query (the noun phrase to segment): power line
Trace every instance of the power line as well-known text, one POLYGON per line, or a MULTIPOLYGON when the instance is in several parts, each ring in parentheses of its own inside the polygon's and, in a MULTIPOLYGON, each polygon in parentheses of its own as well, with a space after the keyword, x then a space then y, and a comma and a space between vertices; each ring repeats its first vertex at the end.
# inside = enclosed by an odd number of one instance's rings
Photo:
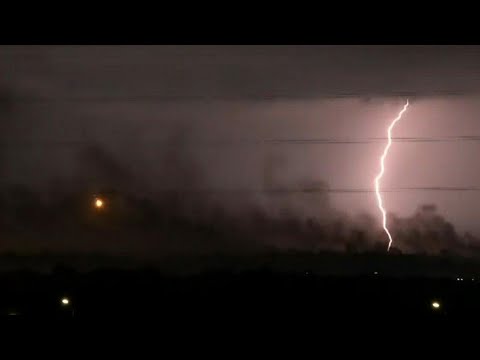
MULTIPOLYGON (((178 192, 185 193, 183 192, 206 193, 261 193, 276 194, 301 193, 305 194, 312 193, 373 193, 376 191, 372 188, 327 188, 323 189, 319 188, 305 188, 291 189, 287 188, 281 189, 248 189, 198 189, 176 190, 160 190, 160 192, 178 192)), ((455 187, 437 186, 435 187, 409 187, 387 188, 380 192, 385 193, 419 191, 437 191, 460 192, 480 192, 480 187, 455 187)))
MULTIPOLYGON (((307 188, 264 189, 245 188, 229 189, 209 188, 199 189, 158 189, 153 191, 157 193, 172 194, 236 194, 240 195, 249 194, 269 194, 273 195, 296 194, 323 194, 327 193, 346 194, 366 194, 375 193, 374 189, 366 188, 327 188, 323 189, 307 188)), ((443 192, 480 192, 480 187, 400 187, 396 188, 390 188, 381 190, 382 193, 389 193, 412 192, 422 191, 443 192)), ((3 186, 13 185, 11 184, 2 183, 3 186)))
MULTIPOLYGON (((389 139, 381 137, 359 138, 336 138, 332 137, 330 138, 290 139, 274 139, 264 140, 265 142, 272 143, 281 143, 304 144, 365 144, 383 142, 387 141, 389 139)), ((393 142, 450 142, 475 141, 480 141, 480 136, 474 135, 476 136, 459 136, 415 137, 397 137, 391 138, 393 142)))
MULTIPOLYGON (((232 139, 210 140, 192 140, 181 143, 182 146, 231 146, 254 145, 272 145, 281 144, 304 145, 331 145, 354 144, 364 144, 381 143, 387 141, 387 138, 380 137, 360 138, 345 138, 332 137, 328 138, 282 138, 260 139, 232 139)), ((76 146, 93 145, 101 143, 97 141, 79 140, 47 140, 43 141, 12 141, 0 143, 0 147, 67 147, 76 146)), ((405 143, 425 143, 448 142, 480 142, 480 135, 473 135, 471 136, 453 136, 409 137, 400 137, 392 138, 392 142, 405 143)), ((180 145, 167 142, 142 140, 141 142, 129 141, 126 139, 118 138, 121 144, 131 143, 147 145, 163 145, 176 147, 180 145)))
POLYGON ((463 91, 439 91, 431 92, 427 95, 420 95, 414 92, 396 91, 385 93, 378 93, 372 92, 368 94, 357 92, 325 92, 316 95, 300 94, 294 94, 282 91, 275 91, 275 93, 261 91, 249 94, 243 92, 237 93, 221 93, 215 92, 208 94, 200 93, 180 94, 165 93, 143 94, 124 94, 110 95, 106 94, 92 95, 75 95, 69 96, 47 95, 42 96, 36 95, 17 95, 14 97, 0 97, 0 103, 5 102, 11 102, 28 104, 61 103, 75 103, 98 102, 105 103, 128 102, 194 102, 207 103, 217 101, 269 101, 292 100, 314 100, 357 99, 361 99, 368 102, 371 99, 390 99, 395 100, 401 98, 409 98, 422 99, 435 98, 440 96, 444 98, 457 98, 466 96, 463 91))

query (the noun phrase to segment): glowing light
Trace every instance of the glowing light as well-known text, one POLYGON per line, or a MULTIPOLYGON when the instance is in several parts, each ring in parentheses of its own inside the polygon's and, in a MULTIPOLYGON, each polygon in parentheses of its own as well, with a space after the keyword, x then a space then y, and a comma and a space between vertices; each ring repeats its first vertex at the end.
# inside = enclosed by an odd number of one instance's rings
POLYGON ((69 305, 70 302, 68 298, 62 298, 61 301, 62 305, 69 305))
POLYGON ((375 190, 378 206, 382 214, 382 222, 383 228, 387 235, 389 240, 387 251, 389 251, 393 241, 392 237, 387 227, 386 211, 383 206, 383 202, 380 191, 380 181, 383 176, 385 172, 385 160, 387 156, 389 150, 392 144, 391 134, 393 129, 395 125, 402 117, 403 113, 407 110, 409 103, 407 98, 406 103, 403 108, 398 115, 392 122, 388 128, 387 132, 388 138, 388 142, 386 146, 380 159, 380 171, 376 177, 374 182, 375 184, 375 190))
POLYGON ((440 307, 440 303, 436 301, 432 302, 432 308, 437 309, 441 308, 440 307))
POLYGON ((99 208, 103 208, 104 204, 104 201, 102 199, 98 198, 96 200, 95 198, 95 203, 94 203, 96 208, 101 209, 99 208))

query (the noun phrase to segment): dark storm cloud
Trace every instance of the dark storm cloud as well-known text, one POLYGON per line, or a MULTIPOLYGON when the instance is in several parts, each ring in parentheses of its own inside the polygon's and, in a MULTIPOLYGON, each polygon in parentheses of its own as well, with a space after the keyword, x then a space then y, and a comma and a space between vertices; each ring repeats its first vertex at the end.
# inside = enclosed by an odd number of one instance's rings
POLYGON ((18 100, 31 101, 46 99, 53 101, 89 99, 99 101, 113 100, 130 101, 141 100, 248 99, 341 97, 424 96, 454 95, 479 92, 480 88, 480 48, 472 46, 222 46, 102 47, 98 46, 88 47, 2 47, 0 65, 6 71, 7 85, 22 91, 18 100))
POLYGON ((79 168, 79 176, 86 174, 88 175, 87 182, 94 183, 99 187, 112 186, 119 189, 124 188, 126 183, 133 187, 134 176, 111 154, 108 151, 97 145, 92 145, 81 151, 78 158, 79 168))
MULTIPOLYGON (((203 147, 191 145, 208 138, 232 146, 232 140, 284 137, 302 138, 326 134, 375 137, 383 136, 384 123, 374 121, 391 118, 397 107, 362 108, 356 101, 398 96, 433 97, 478 93, 480 89, 480 48, 460 46, 427 47, 369 46, 249 46, 245 47, 217 46, 105 47, 34 46, 30 47, 0 47, 0 67, 4 75, 0 80, 0 142, 13 144, 0 149, 0 173, 6 186, 1 200, 2 246, 59 249, 105 249, 118 252, 135 249, 144 253, 236 251, 259 248, 360 250, 385 247, 385 237, 376 217, 347 215, 338 210, 326 188, 352 186, 348 181, 370 186, 379 148, 363 152, 351 147, 313 149, 309 147, 203 147), (90 208, 93 193, 102 191, 118 205, 114 213, 101 220, 95 218, 90 208), (315 193, 268 193, 282 188, 317 189, 315 193), (323 99, 353 97, 341 104, 323 99), (41 196, 46 189, 52 193, 48 201, 41 196), (39 229, 48 241, 38 240, 39 229), (29 148, 14 143, 33 143, 29 148)), ((462 248, 463 237, 439 214, 427 215, 420 211, 410 215, 392 215, 399 248, 405 251, 437 251, 462 248)), ((408 173, 407 180, 427 168, 425 162, 408 173)), ((431 159, 431 152, 419 153, 415 147, 415 158, 431 159)))
MULTIPOLYGON (((0 80, 0 143, 6 140, 10 131, 12 125, 15 120, 13 116, 14 115, 15 97, 10 88, 7 86, 0 80)), ((6 155, 3 146, 0 145, 0 176, 4 175, 3 172, 4 164, 6 155)))

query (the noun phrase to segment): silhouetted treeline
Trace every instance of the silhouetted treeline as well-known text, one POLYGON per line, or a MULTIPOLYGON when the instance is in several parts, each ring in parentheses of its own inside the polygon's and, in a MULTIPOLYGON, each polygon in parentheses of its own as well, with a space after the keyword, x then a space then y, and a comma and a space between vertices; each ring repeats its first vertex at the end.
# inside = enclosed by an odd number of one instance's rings
POLYGON ((241 273, 256 271, 264 271, 282 274, 310 274, 318 276, 369 276, 376 273, 381 276, 396 277, 422 277, 439 278, 444 277, 454 279, 462 277, 467 281, 480 280, 480 265, 478 259, 452 255, 425 255, 387 254, 383 248, 381 252, 355 253, 335 252, 277 251, 239 254, 185 254, 173 256, 169 254, 149 258, 141 257, 136 258, 130 255, 118 256, 90 253, 39 253, 23 254, 7 253, 0 255, 0 271, 28 270, 48 274, 54 269, 63 268, 71 272, 85 273, 96 269, 109 268, 132 270, 148 269, 169 276, 190 276, 212 272, 241 273))

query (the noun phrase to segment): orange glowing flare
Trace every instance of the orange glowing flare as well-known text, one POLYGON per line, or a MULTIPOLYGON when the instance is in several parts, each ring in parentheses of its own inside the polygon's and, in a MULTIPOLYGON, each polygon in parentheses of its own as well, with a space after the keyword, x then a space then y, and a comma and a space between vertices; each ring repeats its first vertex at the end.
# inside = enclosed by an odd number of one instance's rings
POLYGON ((102 199, 98 198, 96 198, 94 204, 97 209, 100 209, 104 207, 104 201, 102 199))

